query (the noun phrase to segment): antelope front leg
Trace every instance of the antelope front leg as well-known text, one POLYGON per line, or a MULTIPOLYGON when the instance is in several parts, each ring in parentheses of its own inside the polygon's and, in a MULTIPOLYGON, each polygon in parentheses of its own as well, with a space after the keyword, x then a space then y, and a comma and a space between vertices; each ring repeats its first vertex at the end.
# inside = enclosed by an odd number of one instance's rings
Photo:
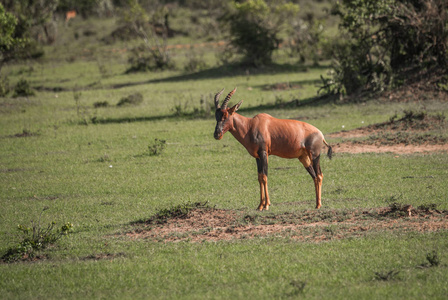
POLYGON ((262 211, 263 210, 269 210, 270 202, 268 191, 267 180, 267 176, 263 174, 258 174, 258 178, 260 185, 260 203, 258 209, 258 210, 262 211))
POLYGON ((268 190, 268 182, 267 178, 268 162, 268 157, 266 151, 259 151, 259 158, 256 159, 257 163, 258 175, 258 179, 260 186, 260 203, 258 209, 258 210, 262 211, 263 210, 269 210, 270 202, 268 190))

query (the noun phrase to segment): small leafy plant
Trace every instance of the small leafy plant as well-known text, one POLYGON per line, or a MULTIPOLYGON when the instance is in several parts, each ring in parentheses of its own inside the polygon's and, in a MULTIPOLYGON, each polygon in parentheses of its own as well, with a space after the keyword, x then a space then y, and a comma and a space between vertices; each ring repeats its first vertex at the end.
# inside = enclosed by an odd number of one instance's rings
POLYGON ((47 227, 41 225, 41 219, 42 213, 47 209, 44 209, 41 214, 38 222, 31 221, 31 226, 29 227, 22 225, 18 225, 17 229, 21 233, 22 239, 17 245, 10 248, 7 251, 1 258, 5 262, 15 262, 21 260, 30 260, 36 258, 36 252, 49 246, 55 243, 61 238, 66 235, 68 235, 73 227, 73 223, 67 222, 59 228, 55 228, 56 222, 52 221, 47 227))
POLYGON ((160 155, 166 147, 166 140, 162 140, 157 138, 155 138, 154 142, 148 146, 149 155, 152 156, 160 155))

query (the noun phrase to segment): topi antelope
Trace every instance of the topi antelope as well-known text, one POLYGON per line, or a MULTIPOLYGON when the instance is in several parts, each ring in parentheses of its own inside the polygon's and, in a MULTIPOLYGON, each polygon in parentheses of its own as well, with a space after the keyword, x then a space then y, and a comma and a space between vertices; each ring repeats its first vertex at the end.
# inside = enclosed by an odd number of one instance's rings
POLYGON ((316 197, 316 209, 321 208, 321 194, 323 175, 319 164, 320 154, 324 143, 328 148, 327 156, 331 159, 332 153, 332 148, 325 140, 323 135, 320 130, 313 126, 304 122, 293 120, 281 119, 277 119, 267 114, 259 114, 252 118, 248 118, 238 114, 236 112, 242 104, 242 100, 234 106, 229 108, 227 105, 230 99, 237 89, 235 88, 226 97, 221 106, 219 106, 219 99, 224 89, 215 95, 214 99, 216 110, 215 116, 217 122, 214 134, 214 138, 218 140, 222 139, 223 135, 228 131, 237 139, 256 160, 258 172, 258 179, 260 186, 260 203, 257 210, 268 210, 270 205, 267 177, 268 173, 268 155, 275 155, 284 158, 298 158, 314 180, 316 197))

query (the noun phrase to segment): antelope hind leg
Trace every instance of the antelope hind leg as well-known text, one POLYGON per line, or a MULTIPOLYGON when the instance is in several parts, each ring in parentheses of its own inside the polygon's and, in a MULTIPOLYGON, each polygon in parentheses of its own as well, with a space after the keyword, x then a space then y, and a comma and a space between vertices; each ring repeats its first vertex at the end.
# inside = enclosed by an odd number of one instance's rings
POLYGON ((316 174, 316 176, 314 179, 316 194, 316 209, 319 209, 321 206, 321 194, 322 188, 323 174, 321 170, 319 161, 320 159, 320 155, 313 160, 313 167, 316 174))
POLYGON ((316 199, 316 209, 319 209, 321 206, 321 197, 320 195, 322 180, 323 177, 321 173, 318 175, 315 173, 320 171, 319 161, 319 157, 313 160, 313 165, 310 156, 306 155, 304 155, 298 158, 313 179, 315 185, 316 199))

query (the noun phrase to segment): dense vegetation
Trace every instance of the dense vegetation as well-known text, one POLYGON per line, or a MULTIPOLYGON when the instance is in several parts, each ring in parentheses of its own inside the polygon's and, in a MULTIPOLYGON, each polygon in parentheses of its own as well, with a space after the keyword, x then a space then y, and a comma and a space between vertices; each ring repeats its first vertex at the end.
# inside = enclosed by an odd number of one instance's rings
POLYGON ((445 25, 418 34, 403 11, 419 17, 417 24, 425 24, 423 15, 434 11, 418 5, 435 5, 443 19, 444 3, 435 1, 343 1, 336 7, 329 1, 163 1, 75 0, 6 1, 0 10, 1 83, 0 94, 0 293, 4 299, 154 298, 171 299, 270 299, 274 298, 339 299, 442 299, 448 294, 447 201, 447 75, 442 73, 445 25), (227 91, 239 87, 231 102, 245 100, 238 112, 247 117, 263 112, 281 118, 303 120, 319 128, 336 151, 333 159, 320 159, 324 178, 321 210, 314 210, 314 185, 309 175, 298 161, 270 157, 269 181, 272 206, 270 211, 255 211, 259 197, 256 162, 229 133, 220 141, 214 140, 214 94, 223 88, 227 91), (367 147, 379 153, 339 151, 345 144, 349 149, 367 147), (410 48, 412 38, 425 41, 419 49, 410 48), (251 27, 266 35, 255 35, 254 44, 241 42, 251 41, 251 27), (394 35, 394 28, 406 32, 402 41, 394 35), (76 16, 66 20, 66 12, 76 10, 76 16), (411 149, 430 146, 418 154, 411 149), (390 44, 403 42, 399 51, 390 44), (232 28, 231 20, 244 25, 232 28), (439 47, 430 41, 442 41, 439 47), (442 33, 441 39, 431 33, 442 33))
MULTIPOLYGON (((402 85, 411 73, 414 80, 424 77, 437 76, 435 85, 446 84, 446 78, 439 76, 447 66, 448 19, 446 2, 442 0, 429 0, 419 1, 397 0, 378 1, 368 0, 348 0, 333 4, 322 1, 322 6, 314 6, 326 9, 327 14, 317 17, 315 11, 307 10, 305 14, 299 14, 301 1, 279 1, 249 0, 240 2, 226 1, 189 2, 175 1, 152 1, 141 4, 138 0, 106 1, 69 1, 48 0, 40 1, 6 1, 0 10, 0 19, 2 23, 2 31, 0 66, 14 58, 19 59, 44 56, 37 43, 54 44, 58 38, 58 26, 56 21, 69 9, 74 10, 84 17, 118 15, 120 26, 106 40, 113 43, 116 39, 127 40, 138 37, 142 42, 133 48, 129 60, 129 72, 159 70, 175 68, 167 48, 167 39, 182 35, 194 37, 202 31, 202 38, 216 41, 224 37, 227 45, 220 55, 224 63, 232 62, 232 55, 239 54, 233 61, 251 66, 260 67, 273 63, 273 53, 282 45, 290 49, 290 54, 303 61, 308 60, 317 64, 320 60, 333 59, 331 77, 322 79, 322 90, 328 94, 358 94, 363 91, 379 92, 402 85), (173 29, 170 20, 184 11, 188 11, 193 24, 187 33, 183 28, 173 29), (324 26, 330 15, 338 17, 340 33, 332 36, 324 26), (315 55, 326 51, 327 55, 315 55), (32 12, 31 17, 25 11, 32 12), (303 50, 311 47, 311 51, 303 50)), ((186 69, 193 71, 206 68, 195 56, 186 69)), ((2 77, 3 94, 8 80, 2 77)), ((306 10, 308 2, 303 1, 306 10)))

